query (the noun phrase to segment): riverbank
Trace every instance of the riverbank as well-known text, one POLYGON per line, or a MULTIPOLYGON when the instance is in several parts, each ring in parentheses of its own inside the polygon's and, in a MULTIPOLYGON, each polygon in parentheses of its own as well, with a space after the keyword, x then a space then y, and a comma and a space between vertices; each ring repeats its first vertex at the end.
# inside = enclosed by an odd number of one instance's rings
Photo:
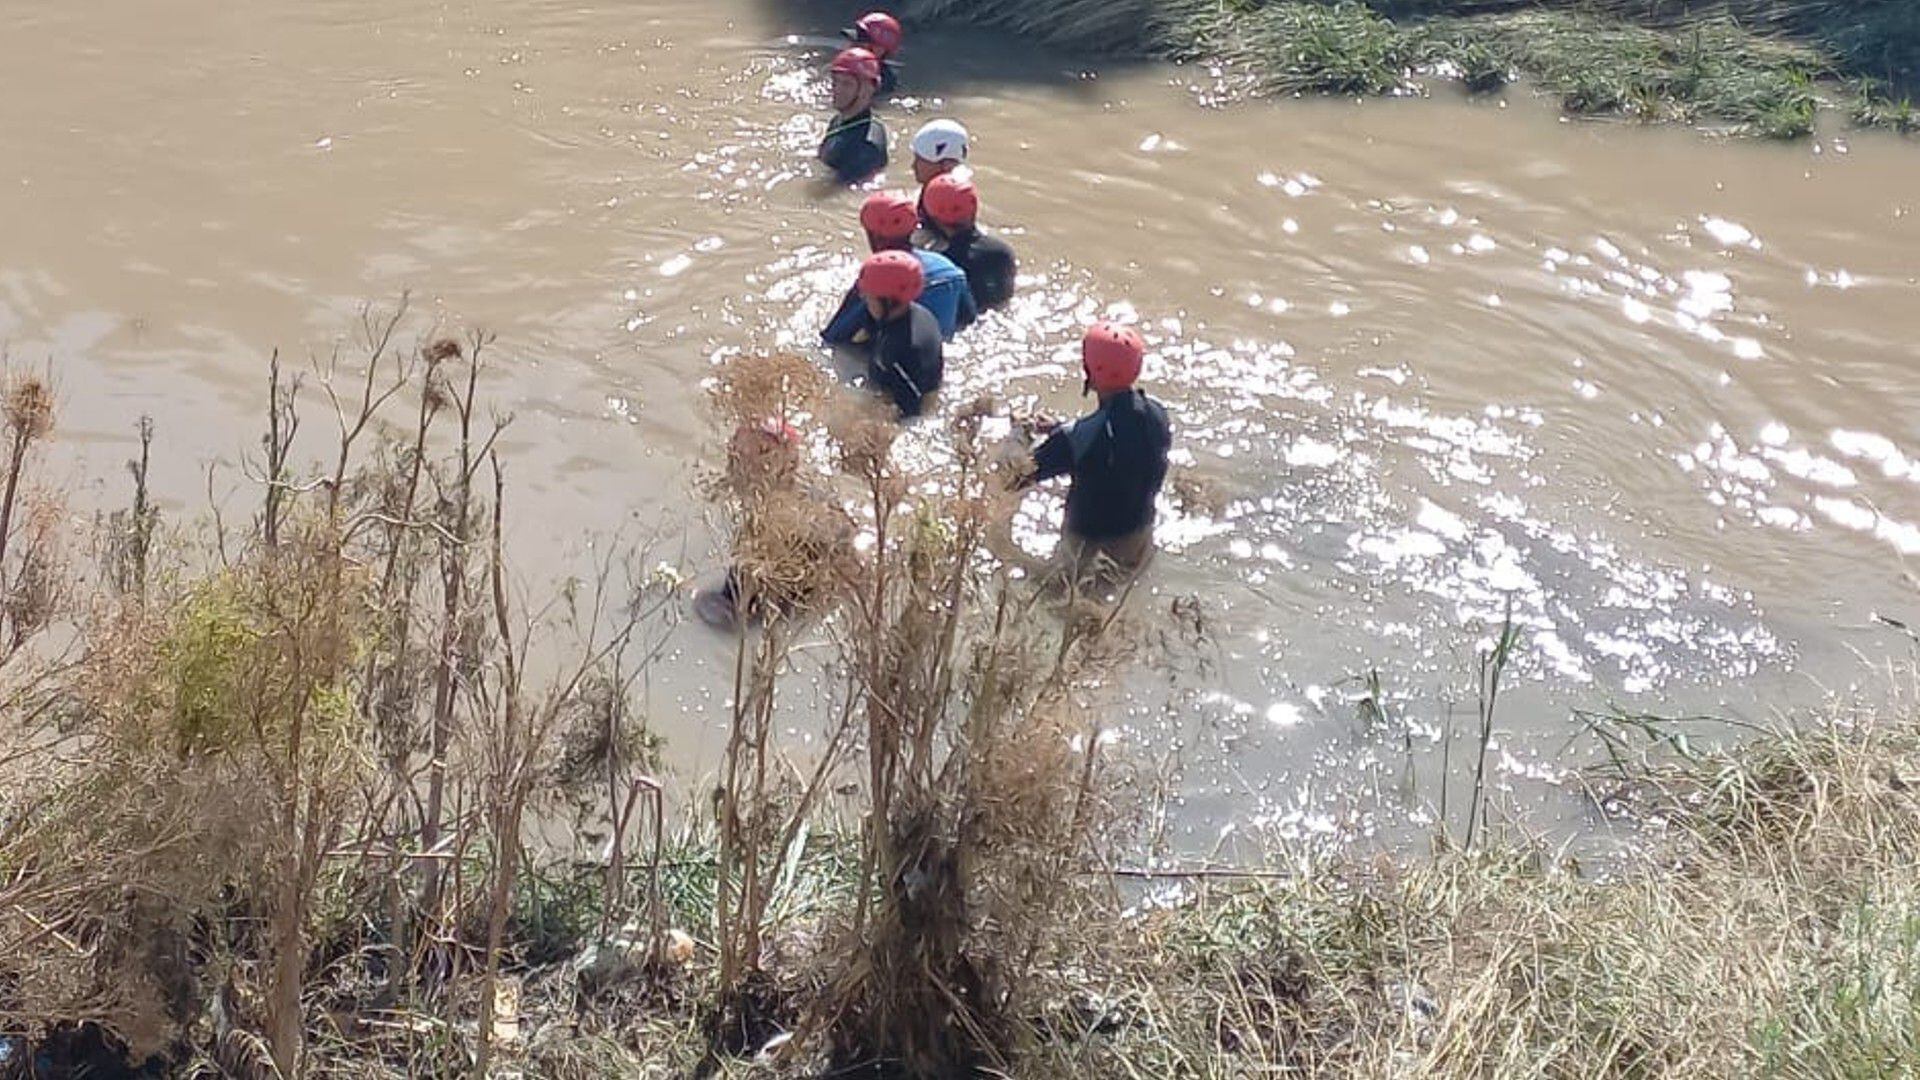
MULTIPOLYGON (((1910 870, 1920 853, 1920 722, 1841 713, 1759 739, 1735 753, 1641 759, 1598 787, 1617 809, 1631 805, 1656 826, 1646 848, 1616 867, 1584 867, 1511 837, 1474 852, 1445 846, 1433 854, 1378 861, 1282 860, 1274 871, 1138 879, 1090 871, 1044 948, 1002 1065, 1013 1076, 1223 1078, 1253 1075, 1473 1077, 1908 1076, 1920 1069, 1920 888, 1910 870)), ((527 974, 554 1006, 527 1037, 529 1073, 552 1076, 686 1076, 704 1059, 697 1002, 712 976, 704 958, 661 978, 637 970, 569 1015, 565 969, 527 974)), ((845 915, 849 841, 821 841, 796 866, 775 977, 794 1023, 825 993, 819 927, 845 915)), ((717 1076, 818 1076, 825 1061, 801 1052, 717 1064, 717 1076)), ((713 853, 690 848, 675 856, 681 867, 709 866, 713 853)), ((699 919, 697 903, 678 916, 699 919)))
MULTIPOLYGON (((995 573, 987 556, 1011 512, 975 407, 953 410, 954 462, 935 474, 906 471, 889 452, 899 425, 848 402, 805 357, 741 357, 718 371, 711 404, 725 426, 783 414, 825 445, 801 470, 740 452, 710 494, 733 521, 741 586, 833 624, 823 643, 784 618, 740 639, 722 767, 699 807, 669 808, 640 684, 686 598, 681 570, 629 551, 547 603, 516 598, 500 528, 509 496, 479 393, 489 345, 484 336, 395 347, 396 315, 365 321, 369 361, 318 369, 339 448, 309 468, 289 454, 304 397, 276 367, 266 413, 258 513, 198 555, 147 499, 147 426, 126 509, 75 536, 53 493, 31 483, 58 409, 43 381, 15 374, 5 392, 4 528, 0 742, 0 1076, 634 1076, 741 1075, 1233 1077, 1283 1070, 1304 1076, 1909 1075, 1920 1058, 1920 717, 1837 710, 1709 751, 1695 722, 1590 717, 1609 766, 1578 776, 1597 814, 1639 833, 1631 854, 1585 867, 1500 820, 1484 791, 1436 810, 1433 851, 1378 858, 1272 849, 1265 865, 1191 867, 1163 851, 1152 766, 1106 747, 1114 673, 1124 664, 1175 664, 1207 638, 1202 610, 1049 595, 995 573), (803 641, 831 652, 825 715, 785 716, 803 641), (857 554, 810 543, 827 489, 873 536, 857 554), (572 842, 535 843, 545 823, 572 842)), ((1496 683, 1518 640, 1509 624, 1482 659, 1482 763, 1499 726, 1496 683)))
MULTIPOLYGON (((1609 792, 1656 815, 1660 837, 1618 867, 1583 867, 1510 837, 1474 853, 1453 848, 1389 861, 1283 860, 1276 870, 1141 878, 1089 868, 1032 961, 1019 1024, 1004 1032, 999 1066, 1016 1076, 1228 1078, 1282 1071, 1303 1077, 1900 1076, 1920 1071, 1920 891, 1910 871, 1920 849, 1920 726, 1910 720, 1839 716, 1760 740, 1732 755, 1667 760, 1609 792)), ((709 930, 719 853, 712 839, 672 843, 659 864, 675 932, 658 945, 639 927, 597 938, 604 897, 598 871, 531 870, 520 890, 500 996, 514 1012, 493 1022, 497 1074, 551 1077, 823 1076, 831 1055, 816 1026, 842 960, 837 931, 852 914, 858 840, 817 834, 781 877, 752 1042, 716 1059, 712 1024, 720 970, 709 930)), ((310 1076, 392 1077, 470 1073, 479 1041, 471 992, 434 1007, 348 1006, 339 989, 314 973, 310 1076)), ((209 1041, 196 1056, 231 1062, 233 1053, 209 1041)))
MULTIPOLYGON (((1369 861, 1281 860, 1276 869, 1142 878, 1090 868, 1055 918, 1032 963, 1017 1025, 1001 1033, 999 1066, 1018 1076, 1223 1078, 1279 1072, 1306 1077, 1907 1076, 1920 1069, 1920 890, 1910 872, 1920 848, 1920 723, 1839 715, 1757 741, 1737 753, 1668 760, 1609 792, 1656 815, 1660 836, 1618 867, 1583 867, 1510 837, 1484 849, 1369 861)), ((818 833, 781 875, 751 1038, 716 1058, 713 1027, 720 972, 710 925, 720 853, 713 838, 682 838, 662 850, 660 885, 676 930, 656 941, 638 925, 600 937, 604 875, 597 870, 532 867, 519 887, 490 1039, 483 1039, 470 986, 434 1006, 357 1000, 319 964, 309 980, 309 1076, 368 1077, 471 1075, 480 1042, 492 1042, 495 1075, 567 1078, 826 1075, 831 1056, 817 1009, 832 1002, 859 871, 856 838, 818 833)), ((148 1075, 273 1074, 243 1040, 215 1038, 210 1023, 189 1052, 148 1075)), ((355 898, 342 894, 324 906, 343 915, 355 898)), ((871 1069, 850 1075, 917 1075, 871 1069)), ((351 919, 329 929, 357 933, 351 919)))
POLYGON ((1222 92, 1263 96, 1307 94, 1376 95, 1416 92, 1423 82, 1452 79, 1478 94, 1519 80, 1557 98, 1569 114, 1677 121, 1770 138, 1797 138, 1811 133, 1821 110, 1839 111, 1853 123, 1906 132, 1920 126, 1910 98, 1920 63, 1920 8, 1887 0, 1735 0, 1731 3, 1666 5, 1636 0, 1524 4, 1487 0, 1079 0, 1041 6, 1007 0, 923 0, 907 9, 917 17, 985 23, 1073 47, 1208 63, 1221 72, 1222 92))

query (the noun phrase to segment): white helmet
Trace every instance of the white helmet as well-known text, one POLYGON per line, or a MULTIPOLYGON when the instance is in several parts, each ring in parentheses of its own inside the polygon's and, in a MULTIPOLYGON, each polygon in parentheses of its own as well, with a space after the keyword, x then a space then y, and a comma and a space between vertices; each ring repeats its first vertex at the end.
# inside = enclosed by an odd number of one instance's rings
POLYGON ((936 119, 925 124, 914 135, 911 144, 913 152, 917 157, 930 162, 965 162, 968 156, 969 138, 967 130, 958 122, 950 119, 936 119))

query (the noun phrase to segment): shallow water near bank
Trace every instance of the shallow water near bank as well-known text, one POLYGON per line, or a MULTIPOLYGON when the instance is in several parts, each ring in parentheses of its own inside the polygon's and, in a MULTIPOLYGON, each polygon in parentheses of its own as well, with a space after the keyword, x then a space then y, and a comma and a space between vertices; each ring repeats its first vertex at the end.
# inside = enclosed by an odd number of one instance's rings
MULTIPOLYGON (((1182 470, 1216 490, 1218 508, 1168 501, 1160 556, 1136 599, 1149 614, 1197 595, 1213 635, 1202 664, 1135 672, 1115 708, 1122 741, 1178 778, 1181 846, 1205 852, 1244 836, 1407 838, 1431 824, 1447 764, 1457 820, 1473 723, 1472 660, 1510 604, 1524 631, 1490 756, 1502 803, 1544 829, 1577 830, 1593 821, 1569 770, 1592 756, 1574 709, 1761 718, 1876 678, 1861 661, 1905 651, 1906 638, 1874 617, 1920 621, 1901 559, 1920 550, 1920 454, 1907 415, 1920 403, 1919 148, 1892 138, 1833 134, 1800 146, 1729 144, 1683 130, 1566 123, 1518 90, 1507 101, 1279 102, 1201 109, 1208 73, 1049 54, 989 34, 916 32, 893 124, 897 151, 922 116, 952 113, 972 127, 987 219, 1015 244, 1028 277, 1019 300, 952 351, 950 405, 983 390, 1064 413, 1080 407, 1069 372, 1079 325, 1099 313, 1139 319, 1157 348, 1148 377, 1175 412, 1182 470), (1384 708, 1360 709, 1376 670, 1384 708)), ((494 401, 509 411, 510 541, 533 590, 616 538, 662 537, 659 558, 699 568, 719 561, 693 485, 717 449, 698 383, 726 350, 808 344, 856 264, 855 195, 823 185, 807 160, 820 122, 819 52, 833 9, 754 3, 220 4, 191 0, 149 12, 88 0, 32 5, 0 40, 0 136, 10 152, 0 187, 0 333, 16 363, 51 363, 63 400, 61 464, 81 511, 118 502, 137 415, 157 418, 160 487, 177 522, 202 512, 209 488, 240 513, 253 497, 231 464, 254 445, 268 353, 326 355, 372 301, 412 288, 421 317, 498 333, 494 401)), ((648 681, 649 711, 677 775, 694 781, 715 761, 731 646, 690 624, 648 681)), ((1028 503, 1029 544, 1044 551, 1056 492, 1028 503)))

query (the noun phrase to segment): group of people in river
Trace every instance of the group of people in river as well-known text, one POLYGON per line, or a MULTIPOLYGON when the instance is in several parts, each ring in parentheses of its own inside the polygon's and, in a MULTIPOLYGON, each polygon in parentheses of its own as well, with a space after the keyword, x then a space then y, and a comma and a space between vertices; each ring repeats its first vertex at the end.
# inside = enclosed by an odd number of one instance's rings
MULTIPOLYGON (((858 214, 870 250, 845 298, 821 334, 823 344, 859 354, 869 387, 891 400, 904 420, 921 415, 945 378, 945 343, 1014 297, 1018 268, 1011 247, 979 227, 980 199, 969 161, 971 135, 960 122, 942 117, 923 124, 910 141, 918 198, 899 190, 881 189, 867 195, 858 214)), ((1098 564, 1136 571, 1151 553, 1156 501, 1168 470, 1172 431, 1164 407, 1138 387, 1147 348, 1138 330, 1102 320, 1086 328, 1081 345, 1082 390, 1098 397, 1096 410, 1068 424, 1036 417, 1030 427, 1041 438, 1018 482, 1025 487, 1063 476, 1071 478, 1056 563, 1073 577, 1098 564)), ((850 42, 828 64, 833 114, 819 148, 819 159, 843 184, 862 185, 884 172, 890 160, 890 135, 873 107, 898 86, 904 30, 894 15, 875 10, 843 32, 850 42)), ((730 571, 724 584, 696 597, 696 610, 714 625, 734 627, 742 618, 738 573, 730 571)), ((736 433, 730 452, 798 453, 798 435, 782 423, 736 433)))

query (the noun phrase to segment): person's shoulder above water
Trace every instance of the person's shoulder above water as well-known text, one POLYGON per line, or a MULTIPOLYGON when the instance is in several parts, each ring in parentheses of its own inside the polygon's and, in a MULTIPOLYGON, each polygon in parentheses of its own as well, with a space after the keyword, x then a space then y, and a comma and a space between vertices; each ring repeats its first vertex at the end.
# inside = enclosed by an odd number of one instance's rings
POLYGON ((821 144, 819 158, 846 183, 857 183, 875 176, 886 168, 889 158, 889 135, 883 123, 869 114, 843 122, 836 121, 821 144))
POLYGON ((1171 445, 1171 424, 1165 406, 1136 385, 1113 394, 1105 401, 1095 415, 1102 416, 1109 425, 1129 438, 1145 440, 1156 445, 1163 451, 1171 445))
POLYGON ((989 262, 1011 266, 1016 261, 1012 247, 1004 240, 975 229, 968 241, 968 248, 974 261, 984 263, 989 262))
POLYGON ((890 134, 884 122, 876 117, 869 116, 865 131, 864 143, 866 147, 865 153, 877 163, 874 173, 886 168, 889 158, 890 134))
POLYGON ((880 333, 875 336, 884 338, 879 352, 884 360, 899 362, 906 373, 916 376, 931 374, 937 377, 931 384, 920 384, 921 393, 930 393, 938 384, 937 378, 943 369, 943 337, 941 325, 933 311, 916 300, 909 305, 903 316, 890 322, 882 323, 880 333))
POLYGON ((925 248, 914 248, 913 252, 921 263, 929 285, 939 282, 964 279, 966 275, 963 268, 945 254, 925 248))
POLYGON ((980 278, 976 292, 982 307, 998 306, 1011 298, 1017 276, 1017 262, 1012 247, 1001 239, 985 234, 976 228, 966 237, 964 246, 965 258, 961 261, 971 280, 980 278))
POLYGON ((916 303, 909 315, 912 325, 912 334, 916 348, 937 353, 940 348, 940 327, 937 319, 930 310, 923 305, 916 303))
POLYGON ((1116 396, 1115 401, 1120 404, 1128 411, 1141 418, 1153 426, 1163 429, 1170 429, 1170 421, 1164 405, 1145 391, 1136 386, 1116 396))

